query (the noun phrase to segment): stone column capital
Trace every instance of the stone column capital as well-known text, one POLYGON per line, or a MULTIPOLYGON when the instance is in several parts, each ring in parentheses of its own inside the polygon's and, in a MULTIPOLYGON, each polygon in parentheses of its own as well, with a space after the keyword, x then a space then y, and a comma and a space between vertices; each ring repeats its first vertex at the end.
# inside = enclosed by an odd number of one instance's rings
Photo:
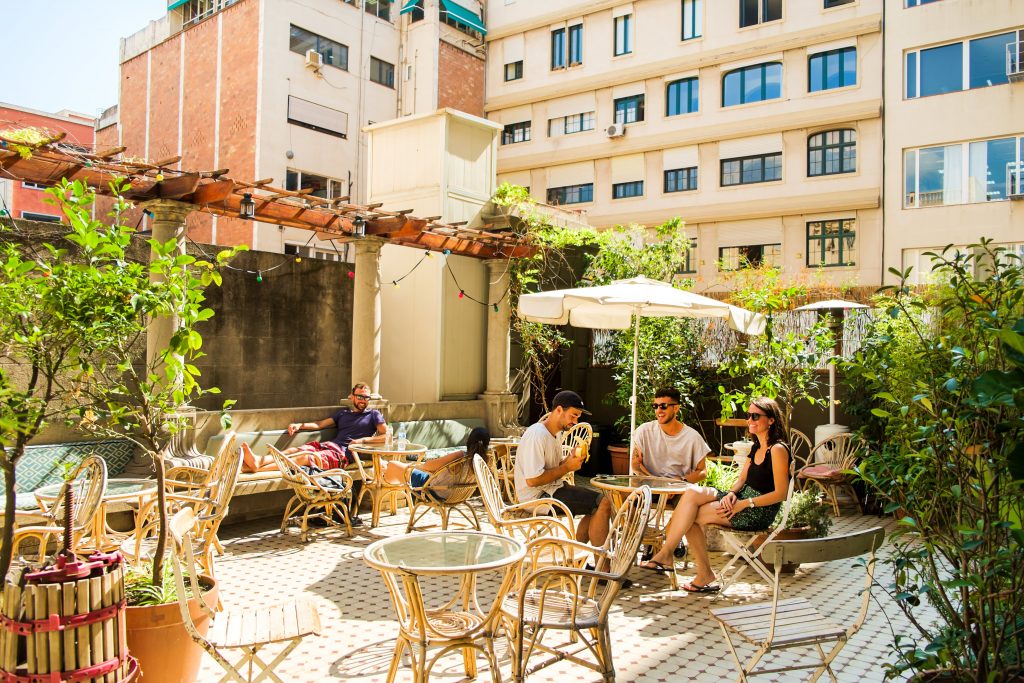
POLYGON ((374 237, 367 237, 354 241, 356 255, 359 256, 373 254, 379 254, 386 241, 380 238, 374 237))
POLYGON ((165 199, 156 199, 142 203, 141 207, 149 211, 153 214, 153 220, 156 221, 177 223, 183 225, 191 212, 196 209, 193 205, 173 200, 165 199))
POLYGON ((511 259, 487 259, 485 262, 488 269, 491 274, 498 277, 506 276, 511 264, 511 259))

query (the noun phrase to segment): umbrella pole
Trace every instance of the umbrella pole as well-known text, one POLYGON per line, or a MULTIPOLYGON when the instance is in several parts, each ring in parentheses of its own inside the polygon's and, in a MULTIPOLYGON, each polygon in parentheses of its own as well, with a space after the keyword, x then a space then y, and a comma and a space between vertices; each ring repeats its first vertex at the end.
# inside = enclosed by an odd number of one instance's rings
POLYGON ((836 375, 835 364, 834 361, 829 363, 829 424, 836 424, 835 418, 836 392, 836 375))
POLYGON ((634 307, 634 345, 632 383, 632 392, 630 400, 631 419, 630 428, 629 457, 629 473, 634 475, 633 468, 634 438, 635 429, 637 392, 638 349, 639 328, 640 318, 639 310, 634 307))

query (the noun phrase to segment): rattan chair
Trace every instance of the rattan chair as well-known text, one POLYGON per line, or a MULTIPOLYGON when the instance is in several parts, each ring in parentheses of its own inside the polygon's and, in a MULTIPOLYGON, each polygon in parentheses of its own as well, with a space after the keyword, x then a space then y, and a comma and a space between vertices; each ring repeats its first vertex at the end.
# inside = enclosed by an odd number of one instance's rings
POLYGON ((575 525, 573 516, 569 509, 561 502, 550 498, 539 499, 508 505, 504 502, 498 481, 490 467, 482 457, 476 455, 473 459, 473 468, 486 513, 492 525, 497 533, 525 542, 544 536, 554 536, 570 540, 575 540, 575 525), (561 517, 550 516, 555 512, 561 513, 561 517))
POLYGON ((480 524, 475 511, 469 502, 477 489, 477 481, 473 472, 473 460, 467 455, 451 461, 438 470, 429 474, 428 479, 420 486, 413 486, 410 479, 415 468, 409 467, 404 469, 412 505, 407 526, 407 533, 412 531, 425 514, 432 510, 436 511, 441 517, 441 530, 447 530, 451 513, 457 511, 473 529, 480 530, 480 524))
POLYGON ((850 496, 861 513, 863 509, 859 498, 852 485, 852 476, 849 472, 853 469, 859 456, 860 442, 856 436, 848 433, 840 433, 824 439, 815 445, 812 452, 817 461, 809 462, 796 473, 796 477, 805 487, 812 483, 820 488, 832 506, 834 513, 837 517, 841 515, 837 491, 844 491, 850 496))
POLYGON ((319 519, 326 523, 326 528, 337 528, 344 527, 348 535, 352 536, 352 531, 349 514, 353 483, 351 475, 341 469, 326 470, 314 476, 309 475, 291 459, 273 446, 269 446, 270 453, 278 467, 284 480, 291 488, 294 494, 286 506, 281 525, 281 532, 285 532, 290 522, 298 523, 300 530, 300 539, 307 543, 310 533, 309 518, 319 519), (343 484, 340 488, 329 486, 322 481, 321 477, 329 477, 343 484))
POLYGON ((97 549, 89 545, 89 538, 98 523, 105 523, 105 520, 97 520, 107 482, 107 470, 105 461, 99 455, 92 455, 85 458, 62 485, 55 501, 47 510, 36 513, 20 514, 16 516, 12 547, 14 556, 18 557, 21 544, 34 540, 38 548, 37 561, 44 562, 50 541, 64 536, 65 498, 68 488, 72 487, 74 492, 72 533, 73 537, 72 549, 81 554, 87 554, 97 549))
MULTIPOLYGON (((810 681, 815 681, 825 672, 835 681, 832 663, 848 641, 864 623, 869 605, 875 564, 875 553, 884 541, 884 530, 878 527, 870 530, 826 538, 789 541, 775 541, 765 545, 763 556, 776 567, 772 602, 710 610, 711 615, 719 624, 743 682, 750 676, 814 668, 810 681), (821 562, 855 557, 870 554, 865 566, 867 576, 861 595, 861 603, 853 623, 845 627, 834 623, 836 610, 833 605, 825 605, 824 613, 804 597, 780 600, 779 574, 784 563, 821 562), (761 659, 771 651, 803 647, 816 656, 815 662, 754 671, 761 659), (738 643, 755 648, 755 652, 744 665, 737 651, 738 643), (822 646, 829 643, 833 644, 827 653, 822 646)), ((781 680, 793 680, 789 675, 781 680)))
POLYGON ((214 612, 202 599, 194 601, 202 612, 213 621, 208 634, 204 636, 196 629, 189 603, 186 582, 193 596, 201 596, 198 566, 195 562, 193 533, 198 520, 192 508, 184 508, 173 516, 170 525, 170 535, 173 542, 172 565, 182 619, 189 636, 223 667, 226 673, 221 680, 249 682, 267 679, 283 683, 274 671, 293 649, 308 635, 320 635, 320 625, 318 613, 314 604, 304 599, 265 607, 246 607, 242 609, 214 612), (283 642, 284 648, 269 662, 263 660, 259 654, 265 646, 283 642), (228 655, 233 651, 241 656, 235 664, 228 660, 228 655))
MULTIPOLYGON (((812 443, 809 437, 801 431, 795 428, 789 430, 789 442, 791 449, 791 456, 795 464, 795 470, 798 471, 806 465, 811 457, 812 449, 812 443)), ((798 482, 797 490, 802 490, 798 482)))
POLYGON ((534 671, 564 659, 598 672, 607 681, 615 681, 611 636, 609 629, 609 613, 627 574, 635 561, 651 508, 651 491, 644 485, 629 495, 614 517, 605 544, 598 548, 574 541, 546 538, 536 539, 529 544, 528 552, 546 555, 550 546, 569 545, 594 554, 597 570, 575 567, 541 566, 524 577, 517 592, 506 597, 502 604, 503 620, 511 645, 512 673, 516 683, 521 683, 526 675, 530 657, 536 649, 551 656, 529 671, 534 671), (561 632, 569 637, 569 643, 555 645, 544 641, 546 633, 561 632), (588 651, 593 659, 579 656, 588 651))

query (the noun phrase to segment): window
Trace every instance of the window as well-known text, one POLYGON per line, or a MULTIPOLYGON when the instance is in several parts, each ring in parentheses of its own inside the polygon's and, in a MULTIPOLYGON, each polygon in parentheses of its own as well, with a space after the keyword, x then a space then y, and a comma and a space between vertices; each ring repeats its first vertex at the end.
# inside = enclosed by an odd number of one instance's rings
POLYGON ((24 181, 21 186, 26 189, 39 190, 43 190, 47 189, 47 186, 39 183, 24 181))
POLYGON ((348 47, 335 41, 328 39, 296 26, 290 25, 290 50, 301 55, 305 55, 307 51, 312 50, 317 52, 321 55, 323 63, 342 69, 348 70, 348 47))
POLYGON ((703 0, 682 0, 682 40, 688 40, 701 37, 702 33, 703 15, 703 0))
POLYGON ((696 257, 697 251, 697 240, 694 238, 689 240, 689 245, 684 254, 684 262, 680 271, 678 272, 681 274, 692 274, 697 272, 697 261, 696 257))
POLYGON ((814 134, 808 138, 808 176, 817 176, 856 172, 856 131, 849 129, 841 129, 814 134))
POLYGON ((565 68, 566 64, 566 54, 565 29, 560 29, 562 28, 551 31, 551 70, 565 68))
POLYGON ((675 80, 666 85, 666 116, 672 116, 689 113, 698 112, 698 81, 696 77, 675 80))
POLYGON ((740 28, 782 19, 782 0, 739 0, 740 12, 740 28))
POLYGON ((939 0, 905 0, 905 7, 908 8, 914 7, 927 4, 938 1, 939 0))
POLYGON ((61 223, 61 218, 56 215, 43 214, 34 212, 22 211, 21 216, 22 219, 39 222, 54 223, 61 223))
POLYGON ((1021 180, 1024 175, 1024 137, 1010 137, 905 151, 904 159, 904 181, 905 188, 904 207, 908 208, 1007 200, 1011 194, 1021 193, 1021 180))
POLYGON ((527 121, 505 125, 502 134, 502 144, 504 145, 530 141, 531 137, 531 121, 527 121))
POLYGON ((628 14, 614 18, 614 55, 617 56, 632 53, 632 15, 628 14))
POLYGON ((287 120, 290 123, 311 129, 319 132, 344 138, 347 138, 347 129, 348 117, 347 113, 289 95, 287 120))
POLYGON ((807 223, 807 236, 806 263, 807 267, 813 267, 850 266, 855 265, 854 257, 855 237, 855 219, 841 219, 837 220, 813 221, 807 223))
POLYGON ((644 102, 645 96, 642 94, 620 98, 614 100, 614 121, 617 123, 630 123, 639 122, 644 120, 644 102))
POLYGON ((424 0, 418 0, 410 9, 406 10, 403 9, 402 13, 408 12, 410 16, 410 23, 414 23, 425 19, 424 0))
POLYGON ((664 192, 669 193, 694 190, 698 188, 697 166, 684 168, 667 170, 664 171, 664 192))
POLYGON ((383 61, 371 56, 370 61, 370 80, 390 88, 394 88, 394 66, 387 62, 383 61))
POLYGON ((1007 83, 1006 64, 1007 45, 1024 39, 1024 30, 1005 33, 906 53, 905 60, 905 98, 912 98, 943 94, 1007 83))
MULTIPOLYGON (((336 245, 333 250, 319 249, 309 246, 291 243, 286 243, 284 246, 284 253, 288 255, 332 261, 346 261, 351 262, 347 256, 349 245, 342 243, 340 251, 336 245)), ((331 242, 332 246, 336 243, 331 242)))
POLYGON ((391 0, 364 0, 364 10, 368 13, 386 21, 390 21, 390 12, 391 0))
POLYGON ((594 112, 586 112, 579 114, 575 114, 567 116, 550 119, 548 123, 548 133, 549 137, 554 137, 588 131, 594 130, 594 112))
POLYGON ((635 197, 642 197, 643 193, 644 181, 632 181, 630 182, 616 183, 612 185, 612 199, 619 199, 635 197))
POLYGON ((724 107, 781 98, 782 64, 777 62, 763 64, 746 67, 728 72, 723 78, 723 85, 722 106, 724 107))
POLYGON ((478 40, 483 40, 483 35, 479 29, 466 23, 457 15, 449 11, 443 1, 439 11, 440 21, 453 28, 478 40))
POLYGON ((828 9, 848 4, 851 4, 855 0, 824 0, 824 8, 828 9))
POLYGON ((739 269, 745 267, 764 265, 775 266, 781 265, 781 244, 751 245, 719 248, 719 270, 726 271, 739 269))
POLYGON ((593 201, 593 183, 574 185, 560 187, 548 188, 547 193, 547 204, 558 205, 581 203, 589 202, 593 201))
POLYGON ((579 65, 583 63, 583 28, 582 24, 577 24, 569 27, 569 55, 568 60, 569 66, 579 65))
POLYGON ((211 16, 217 12, 235 3, 238 0, 188 0, 184 4, 178 3, 181 7, 182 14, 181 14, 183 25, 186 27, 200 22, 211 16))
POLYGON ((504 79, 506 82, 520 79, 523 77, 523 61, 521 60, 510 63, 504 65, 504 79))
POLYGON ((808 91, 813 92, 855 85, 857 81, 856 76, 856 48, 849 47, 811 55, 808 59, 808 91))
POLYGON ((285 189, 294 192, 306 189, 312 189, 311 195, 324 199, 337 199, 345 196, 343 190, 343 181, 336 179, 287 168, 285 189))
POLYGON ((722 159, 721 164, 721 186, 727 186, 746 184, 750 184, 780 180, 782 168, 782 152, 731 159, 722 159))

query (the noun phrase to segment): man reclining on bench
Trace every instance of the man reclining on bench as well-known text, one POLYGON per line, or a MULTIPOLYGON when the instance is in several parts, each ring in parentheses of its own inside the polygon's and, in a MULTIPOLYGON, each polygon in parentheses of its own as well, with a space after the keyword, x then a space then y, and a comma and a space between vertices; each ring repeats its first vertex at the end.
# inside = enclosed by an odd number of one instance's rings
MULTIPOLYGON (((290 423, 286 429, 290 437, 297 432, 337 427, 336 436, 328 442, 312 441, 300 446, 288 448, 282 452, 300 466, 312 466, 323 470, 343 468, 352 461, 346 449, 351 443, 384 442, 386 433, 386 425, 383 415, 376 409, 366 410, 372 393, 366 383, 357 383, 352 389, 349 397, 353 408, 343 408, 332 416, 316 422, 290 423)), ((278 467, 271 456, 256 456, 247 443, 242 443, 243 465, 242 471, 248 473, 274 470, 278 467)))

